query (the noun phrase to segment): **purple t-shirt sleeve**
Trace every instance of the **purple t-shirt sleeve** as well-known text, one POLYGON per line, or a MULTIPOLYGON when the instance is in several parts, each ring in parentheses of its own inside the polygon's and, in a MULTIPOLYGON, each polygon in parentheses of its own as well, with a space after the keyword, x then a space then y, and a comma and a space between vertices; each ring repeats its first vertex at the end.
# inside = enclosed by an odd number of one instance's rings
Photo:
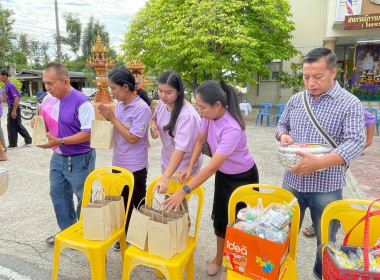
POLYGON ((197 119, 193 116, 187 115, 183 115, 178 118, 176 125, 176 132, 174 140, 175 142, 175 149, 178 150, 185 152, 191 152, 193 147, 194 143, 193 139, 197 137, 199 133, 199 120, 197 119), (190 138, 189 135, 193 135, 190 138))
POLYGON ((242 131, 234 127, 226 127, 222 133, 221 136, 221 140, 215 152, 226 156, 231 155, 236 148, 241 138, 241 135, 242 131))
POLYGON ((139 137, 143 137, 146 133, 147 129, 149 126, 149 122, 151 114, 150 111, 149 107, 138 106, 141 108, 136 108, 136 111, 133 117, 133 119, 132 124, 130 128, 130 133, 139 137))
POLYGON ((372 113, 369 112, 365 109, 363 109, 365 125, 366 127, 370 127, 371 126, 376 122, 375 117, 372 113))

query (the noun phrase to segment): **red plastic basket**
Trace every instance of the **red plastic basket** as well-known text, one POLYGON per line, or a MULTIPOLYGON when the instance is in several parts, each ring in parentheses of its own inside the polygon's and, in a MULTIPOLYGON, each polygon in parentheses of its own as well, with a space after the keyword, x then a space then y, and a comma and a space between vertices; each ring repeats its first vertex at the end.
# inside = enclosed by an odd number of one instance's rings
POLYGON ((365 221, 363 250, 364 266, 363 270, 340 268, 339 266, 335 261, 329 248, 329 246, 324 245, 323 250, 323 279, 326 280, 380 280, 380 272, 369 272, 369 259, 368 255, 369 251, 369 221, 371 216, 380 215, 380 210, 372 211, 371 213, 370 209, 375 202, 380 201, 380 199, 376 199, 368 207, 366 215, 358 221, 356 225, 346 234, 343 244, 343 248, 347 248, 348 240, 351 233, 355 227, 363 221, 365 221))

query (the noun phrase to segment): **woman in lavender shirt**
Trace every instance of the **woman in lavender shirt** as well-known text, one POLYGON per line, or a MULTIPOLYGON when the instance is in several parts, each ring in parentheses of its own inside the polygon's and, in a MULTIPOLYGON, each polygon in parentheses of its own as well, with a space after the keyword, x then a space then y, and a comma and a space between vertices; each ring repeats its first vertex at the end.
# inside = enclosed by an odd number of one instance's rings
MULTIPOLYGON (((112 69, 108 76, 109 80, 108 83, 112 93, 118 101, 114 113, 112 109, 102 104, 98 106, 100 112, 105 118, 113 123, 115 127, 115 141, 112 161, 112 165, 124 168, 132 172, 134 177, 134 189, 131 200, 131 206, 128 212, 125 231, 127 231, 131 214, 134 207, 138 207, 139 202, 145 198, 148 160, 148 145, 147 147, 149 121, 151 116, 151 112, 149 107, 145 101, 133 93, 135 85, 135 79, 132 73, 124 67, 120 67, 112 69)), ((124 199, 125 205, 128 200, 128 188, 124 188, 122 192, 124 199)), ((114 244, 114 249, 119 250, 120 246, 119 242, 114 244)))
MULTIPOLYGON (((184 89, 183 82, 179 74, 173 71, 165 71, 159 78, 158 93, 160 100, 152 117, 151 134, 154 139, 160 137, 162 142, 161 163, 162 176, 157 183, 155 190, 160 193, 165 193, 168 187, 169 180, 174 173, 180 173, 188 168, 193 148, 197 138, 200 128, 201 118, 195 109, 184 97, 184 89)), ((203 160, 203 156, 199 156, 194 162, 192 169, 189 174, 194 177, 200 170, 203 160)))
POLYGON ((218 83, 215 81, 207 81, 198 87, 196 94, 196 100, 200 113, 203 118, 201 125, 201 130, 198 135, 189 166, 181 175, 180 179, 182 182, 187 179, 191 172, 196 161, 201 153, 202 145, 208 126, 207 140, 212 153, 212 157, 208 165, 204 168, 186 185, 169 198, 164 201, 165 209, 171 210, 173 208, 177 209, 186 195, 203 183, 215 173, 215 189, 212 216, 215 235, 217 236, 217 251, 215 257, 208 266, 208 275, 214 275, 218 273, 223 258, 224 240, 228 218, 228 205, 229 199, 233 191, 240 186, 247 184, 258 183, 259 179, 257 167, 248 149, 244 121, 241 114, 235 90, 232 86, 228 85, 223 82, 218 83))

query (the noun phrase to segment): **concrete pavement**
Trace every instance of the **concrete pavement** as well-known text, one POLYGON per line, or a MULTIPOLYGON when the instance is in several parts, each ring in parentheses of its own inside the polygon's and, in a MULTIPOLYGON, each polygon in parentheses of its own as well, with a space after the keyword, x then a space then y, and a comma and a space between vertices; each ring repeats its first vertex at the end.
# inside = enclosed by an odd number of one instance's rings
MULTIPOLYGON (((8 153, 8 161, 0 163, 0 167, 8 168, 9 176, 9 188, 0 198, 0 262, 0 266, 16 271, 17 265, 10 266, 8 262, 1 261, 8 256, 10 261, 16 259, 48 272, 52 270, 53 256, 53 248, 44 243, 45 238, 59 231, 56 221, 49 194, 49 163, 52 152, 34 147, 11 149, 8 153)), ((249 148, 257 164, 261 183, 281 186, 284 169, 277 162, 277 154, 278 142, 273 139, 274 127, 254 126, 258 109, 254 109, 246 118, 247 131, 249 148)), ((214 257, 216 244, 210 217, 212 208, 213 194, 213 177, 204 183, 205 195, 204 209, 202 215, 197 247, 195 254, 195 280, 219 279, 219 275, 212 277, 207 276, 207 262, 214 257)), ((349 184, 343 194, 347 198, 363 198, 368 194, 375 193, 379 184, 372 186, 371 191, 362 191, 360 184, 365 183, 363 178, 355 173, 361 173, 360 168, 367 169, 371 164, 370 160, 375 160, 380 147, 380 138, 375 136, 373 146, 366 150, 366 154, 351 165, 350 169, 355 176, 350 175, 349 184)), ((79 252, 66 248, 61 255, 59 273, 64 279, 91 279, 89 264, 85 256, 79 252)), ((313 265, 316 245, 316 240, 304 237, 301 232, 299 240, 297 263, 299 279, 312 279, 311 273, 313 265)), ((148 183, 160 174, 160 159, 161 144, 159 140, 150 139, 149 162, 148 183)), ((119 253, 110 248, 108 252, 106 269, 107 279, 121 279, 122 267, 119 253)), ((155 271, 146 267, 138 267, 133 271, 131 279, 155 279, 155 271)), ((97 150, 96 168, 111 165, 112 151, 97 150)), ((28 275, 23 272, 19 272, 27 277, 19 279, 51 279, 44 272, 38 278, 34 274, 28 275)), ((7 139, 6 124, 6 109, 1 119, 4 132, 7 139)), ((31 134, 30 121, 22 121, 31 134)), ((310 223, 309 215, 305 215, 305 225, 310 223)), ((23 139, 19 137, 19 146, 23 145, 23 139)), ((379 161, 372 164, 379 169, 379 161)), ((4 277, 0 273, 0 279, 14 279, 4 277)), ((378 180, 380 175, 374 176, 373 180, 378 180)), ((190 208, 195 205, 194 201, 190 203, 190 208)), ((206 156, 204 166, 209 160, 206 156)))

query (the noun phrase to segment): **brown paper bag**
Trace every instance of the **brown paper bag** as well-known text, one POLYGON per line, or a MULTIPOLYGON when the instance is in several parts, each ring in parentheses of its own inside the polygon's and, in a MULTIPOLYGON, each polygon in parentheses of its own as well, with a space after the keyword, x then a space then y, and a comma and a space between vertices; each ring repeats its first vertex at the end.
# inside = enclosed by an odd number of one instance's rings
POLYGON ((105 196, 105 200, 112 204, 111 211, 111 215, 113 216, 116 230, 117 229, 119 229, 124 226, 125 214, 124 200, 123 196, 105 196))
POLYGON ((188 215, 186 212, 180 214, 176 212, 164 212, 164 217, 169 218, 169 219, 174 221, 176 225, 176 235, 177 249, 176 253, 180 253, 186 248, 188 239, 189 237, 188 219, 188 215))
POLYGON ((131 216, 127 233, 127 242, 133 245, 142 250, 146 250, 148 246, 148 222, 151 218, 147 215, 143 214, 139 209, 134 208, 131 216))
POLYGON ((114 126, 110 121, 94 120, 92 121, 91 132, 91 137, 90 144, 91 148, 106 149, 112 149, 114 145, 114 126))
POLYGON ((152 220, 148 220, 148 252, 151 254, 168 259, 172 258, 177 251, 176 222, 169 219, 158 215, 154 215, 152 220))
POLYGON ((48 142, 48 138, 47 140, 46 133, 47 133, 45 124, 43 116, 35 116, 35 121, 33 135, 32 140, 32 144, 35 145, 39 146, 40 145, 46 145, 48 142))
POLYGON ((91 240, 103 241, 109 237, 112 233, 110 217, 110 207, 108 203, 91 203, 82 208, 82 215, 83 227, 84 239, 91 240))

